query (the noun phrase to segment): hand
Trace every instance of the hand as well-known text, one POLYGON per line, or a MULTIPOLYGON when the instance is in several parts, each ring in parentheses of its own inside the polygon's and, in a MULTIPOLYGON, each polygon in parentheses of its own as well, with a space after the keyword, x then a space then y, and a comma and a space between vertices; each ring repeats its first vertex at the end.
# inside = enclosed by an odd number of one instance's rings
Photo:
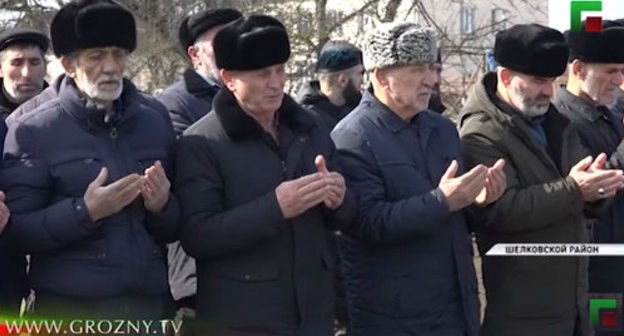
POLYGON ((132 174, 124 177, 111 184, 104 186, 108 176, 108 170, 104 167, 93 181, 89 185, 84 196, 84 201, 90 216, 93 221, 97 221, 101 219, 112 215, 120 211, 126 206, 135 200, 140 193, 141 187, 143 183, 143 177, 137 174, 132 174))
POLYGON ((328 189, 328 180, 323 173, 313 173, 296 179, 283 182, 275 189, 276 197, 284 218, 288 219, 293 218, 324 201, 327 197, 328 189))
POLYGON ((579 161, 576 165, 572 167, 568 176, 572 178, 580 188, 584 201, 589 202, 593 202, 602 199, 613 197, 618 191, 624 187, 624 175, 622 170, 602 169, 603 164, 606 160, 606 155, 601 154, 594 160, 589 156, 579 161))
POLYGON ((4 192, 0 191, 0 234, 2 233, 8 223, 10 216, 10 211, 6 204, 6 197, 4 192))
POLYGON ((160 161, 156 161, 152 166, 145 170, 144 182, 141 188, 141 194, 143 198, 145 208, 149 211, 156 214, 163 211, 169 199, 170 190, 171 184, 167 177, 164 169, 160 161))
POLYGON ((483 165, 478 165, 466 173, 458 177, 455 177, 459 166, 457 161, 453 160, 444 174, 441 178, 439 185, 440 189, 446 198, 450 210, 455 211, 463 208, 474 202, 477 196, 485 186, 488 169, 483 165))
POLYGON ((488 168, 488 171, 486 177, 486 182, 485 186, 477 196, 475 200, 475 204, 482 207, 490 204, 499 199, 503 194, 505 190, 506 186, 506 177, 503 170, 505 163, 504 159, 498 159, 492 167, 488 168))
POLYGON ((342 175, 336 172, 329 172, 326 166, 325 158, 321 155, 317 155, 315 159, 315 164, 319 173, 325 174, 328 181, 329 188, 326 199, 323 201, 325 206, 330 209, 336 209, 343 203, 346 191, 346 186, 345 181, 342 175))
POLYGON ((603 170, 604 170, 604 164, 606 163, 607 157, 605 153, 600 153, 593 162, 592 162, 587 170, 589 172, 597 172, 603 170))

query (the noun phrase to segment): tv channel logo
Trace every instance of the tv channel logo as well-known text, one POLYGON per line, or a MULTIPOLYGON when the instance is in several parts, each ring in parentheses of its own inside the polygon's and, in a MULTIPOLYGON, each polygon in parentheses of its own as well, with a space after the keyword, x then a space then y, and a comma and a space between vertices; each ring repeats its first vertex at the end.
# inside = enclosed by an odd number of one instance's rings
POLYGON ((590 323, 597 336, 598 335, 613 335, 612 332, 621 332, 624 330, 623 326, 622 311, 622 294, 590 293, 588 297, 589 313, 590 323))
MULTIPOLYGON (((584 0, 574 0, 570 2, 570 31, 581 31, 582 13, 587 12, 601 12, 603 7, 601 0, 592 0, 588 1, 584 0)), ((585 20, 585 32, 600 32, 602 29, 602 16, 588 16, 585 20)))

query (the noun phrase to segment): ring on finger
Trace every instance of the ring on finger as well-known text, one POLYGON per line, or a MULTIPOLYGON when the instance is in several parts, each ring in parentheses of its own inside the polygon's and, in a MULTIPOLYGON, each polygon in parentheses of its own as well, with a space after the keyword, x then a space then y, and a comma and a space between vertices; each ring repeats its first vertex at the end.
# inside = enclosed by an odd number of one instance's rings
POLYGON ((597 191, 600 196, 604 196, 606 193, 604 188, 598 188, 598 190, 597 191))

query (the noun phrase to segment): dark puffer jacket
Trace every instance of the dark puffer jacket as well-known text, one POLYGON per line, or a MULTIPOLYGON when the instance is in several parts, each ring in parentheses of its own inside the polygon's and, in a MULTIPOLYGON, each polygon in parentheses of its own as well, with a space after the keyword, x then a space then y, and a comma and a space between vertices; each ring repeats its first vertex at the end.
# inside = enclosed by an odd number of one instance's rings
POLYGON ((4 234, 20 251, 31 254, 30 283, 35 290, 84 299, 102 299, 127 295, 168 295, 167 268, 163 251, 164 244, 176 238, 179 209, 176 198, 171 194, 163 214, 152 214, 146 210, 140 198, 116 214, 96 222, 91 221, 83 197, 88 185, 105 165, 109 171, 108 184, 132 173, 142 173, 157 160, 161 160, 170 174, 171 154, 175 138, 166 109, 154 99, 139 92, 130 81, 124 80, 124 89, 117 106, 123 115, 117 123, 109 125, 104 122, 104 110, 88 107, 69 77, 65 77, 58 90, 58 96, 19 118, 9 129, 6 143, 4 164, 0 172, 1 188, 7 192, 8 204, 12 211, 12 219, 4 234))

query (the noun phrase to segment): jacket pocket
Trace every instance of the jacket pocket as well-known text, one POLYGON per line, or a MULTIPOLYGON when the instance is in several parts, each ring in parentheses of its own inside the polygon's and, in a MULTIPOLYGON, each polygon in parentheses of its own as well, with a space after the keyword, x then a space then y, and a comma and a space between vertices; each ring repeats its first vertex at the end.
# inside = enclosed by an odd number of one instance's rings
POLYGON ((426 168, 418 165, 412 161, 388 161, 380 163, 380 167, 383 174, 386 187, 386 191, 389 197, 393 200, 399 200, 407 198, 411 196, 429 191, 433 187, 427 176, 426 168))
POLYGON ((77 156, 61 158, 51 163, 51 174, 53 178, 56 190, 64 195, 71 197, 81 197, 84 193, 89 185, 97 176, 104 165, 101 160, 91 153, 84 156, 75 155, 77 156))
POLYGON ((72 260, 88 260, 99 261, 103 263, 108 263, 108 259, 109 257, 107 253, 103 250, 99 249, 91 250, 86 250, 80 249, 82 250, 72 250, 64 252, 58 256, 59 259, 72 260))
POLYGON ((89 260, 98 263, 109 263, 110 261, 109 255, 106 248, 107 242, 106 238, 98 238, 94 239, 90 239, 84 240, 79 243, 67 248, 60 250, 56 253, 47 255, 45 257, 63 260, 89 260))
POLYGON ((250 282, 248 283, 276 280, 279 276, 279 272, 277 263, 264 260, 241 260, 237 261, 223 262, 219 267, 221 274, 226 277, 235 280, 243 282, 250 282))

